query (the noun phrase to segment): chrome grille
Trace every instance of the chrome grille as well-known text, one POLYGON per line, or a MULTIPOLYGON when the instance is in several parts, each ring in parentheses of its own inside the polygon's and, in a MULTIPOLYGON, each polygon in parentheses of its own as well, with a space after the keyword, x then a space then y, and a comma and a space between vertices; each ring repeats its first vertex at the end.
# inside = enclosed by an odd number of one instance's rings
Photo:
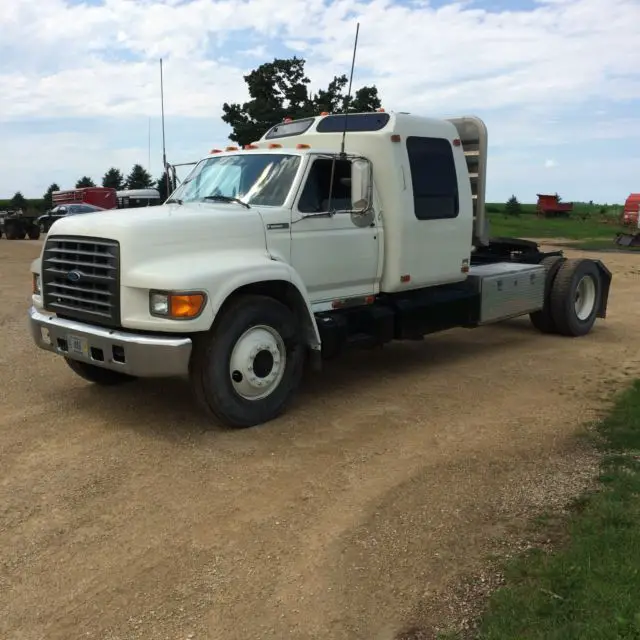
POLYGON ((44 249, 42 271, 42 286, 44 307, 60 316, 106 326, 119 326, 119 243, 112 240, 97 238, 55 236, 47 239, 44 249))

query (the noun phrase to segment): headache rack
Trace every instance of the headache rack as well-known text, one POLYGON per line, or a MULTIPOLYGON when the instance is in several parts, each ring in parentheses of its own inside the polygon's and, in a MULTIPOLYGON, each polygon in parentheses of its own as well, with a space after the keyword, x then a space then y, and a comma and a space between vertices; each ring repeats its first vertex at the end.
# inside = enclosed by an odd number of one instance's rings
POLYGON ((485 212, 486 168, 487 160, 488 134, 486 125, 480 118, 473 116, 465 116, 461 117, 451 118, 446 119, 455 126, 458 132, 464 152, 470 180, 473 202, 473 212, 474 222, 472 243, 474 247, 486 246, 489 242, 485 212))

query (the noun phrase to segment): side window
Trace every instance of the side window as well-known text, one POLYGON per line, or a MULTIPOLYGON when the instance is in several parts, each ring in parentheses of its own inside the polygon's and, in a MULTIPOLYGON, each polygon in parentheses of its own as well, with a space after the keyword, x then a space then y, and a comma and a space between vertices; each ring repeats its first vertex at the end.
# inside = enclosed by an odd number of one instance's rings
POLYGON ((335 171, 332 184, 331 179, 333 159, 315 159, 310 170, 298 204, 299 211, 303 213, 323 213, 331 210, 340 211, 350 211, 352 207, 351 180, 351 162, 347 160, 335 160, 335 171))
POLYGON ((448 140, 439 138, 430 138, 410 136, 406 140, 414 198, 414 212, 417 219, 426 220, 456 218, 459 212, 459 200, 457 176, 451 144, 448 140))

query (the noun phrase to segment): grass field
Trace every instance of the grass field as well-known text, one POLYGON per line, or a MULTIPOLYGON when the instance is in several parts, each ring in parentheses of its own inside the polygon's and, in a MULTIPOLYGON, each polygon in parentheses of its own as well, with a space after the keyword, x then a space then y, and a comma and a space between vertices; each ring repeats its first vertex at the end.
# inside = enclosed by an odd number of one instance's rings
POLYGON ((528 238, 563 238, 576 240, 593 239, 612 239, 618 231, 622 229, 620 225, 613 223, 604 223, 598 218, 590 218, 583 220, 578 218, 554 219, 539 218, 535 215, 525 214, 518 216, 505 216, 504 214, 488 213, 491 236, 510 236, 528 238))
POLYGON ((497 590, 490 598, 486 612, 480 622, 478 640, 604 640, 640 638, 640 380, 633 387, 622 395, 610 415, 597 428, 597 442, 604 454, 599 481, 599 490, 584 496, 576 502, 567 521, 555 525, 555 537, 564 540, 559 549, 551 553, 537 550, 521 556, 506 567, 505 586, 497 590))

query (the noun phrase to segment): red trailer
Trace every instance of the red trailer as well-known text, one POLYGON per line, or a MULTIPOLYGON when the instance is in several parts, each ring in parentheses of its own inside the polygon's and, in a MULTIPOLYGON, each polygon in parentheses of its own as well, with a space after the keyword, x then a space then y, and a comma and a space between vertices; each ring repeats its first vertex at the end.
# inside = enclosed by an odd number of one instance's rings
POLYGON ((538 200, 536 208, 538 217, 567 217, 573 209, 573 203, 566 203, 560 202, 560 197, 556 194, 537 194, 538 200))
POLYGON ((76 204, 80 203, 89 204, 106 209, 113 209, 117 208, 117 193, 115 189, 102 187, 86 187, 69 190, 57 191, 52 192, 52 201, 54 206, 66 204, 76 204))

